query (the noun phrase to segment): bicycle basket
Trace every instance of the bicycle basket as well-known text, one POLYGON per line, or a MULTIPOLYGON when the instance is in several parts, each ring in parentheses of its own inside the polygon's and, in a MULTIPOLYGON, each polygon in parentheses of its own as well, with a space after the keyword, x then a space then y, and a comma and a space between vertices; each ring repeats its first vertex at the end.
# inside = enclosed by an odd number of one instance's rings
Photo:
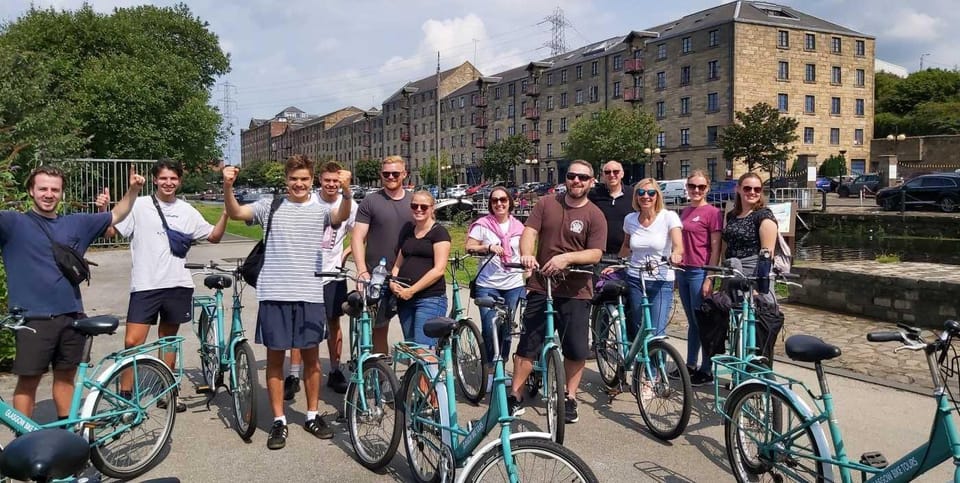
POLYGON ((953 403, 955 409, 960 414, 960 401, 957 400, 960 395, 960 354, 957 352, 953 336, 948 341, 939 357, 939 363, 940 375, 944 385, 950 398, 953 403))

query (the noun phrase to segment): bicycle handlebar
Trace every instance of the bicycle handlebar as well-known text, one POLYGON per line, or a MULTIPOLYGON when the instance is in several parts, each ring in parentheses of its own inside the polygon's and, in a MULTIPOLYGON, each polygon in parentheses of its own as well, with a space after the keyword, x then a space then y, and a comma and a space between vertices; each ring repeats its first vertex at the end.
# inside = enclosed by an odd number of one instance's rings
MULTIPOLYGON (((595 265, 591 264, 587 264, 585 265, 570 265, 563 270, 566 271, 584 273, 588 273, 593 274, 593 272, 595 265)), ((520 269, 525 270, 528 268, 521 263, 517 263, 507 262, 501 266, 508 269, 520 269)), ((538 269, 532 269, 535 271, 541 271, 538 269)))

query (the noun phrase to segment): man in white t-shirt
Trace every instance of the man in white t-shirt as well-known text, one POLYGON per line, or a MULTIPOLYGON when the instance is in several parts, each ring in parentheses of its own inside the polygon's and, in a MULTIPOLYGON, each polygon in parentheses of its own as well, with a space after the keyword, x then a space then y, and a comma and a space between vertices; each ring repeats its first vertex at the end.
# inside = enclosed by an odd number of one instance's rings
MULTIPOLYGON (((195 240, 205 239, 212 243, 219 243, 225 230, 227 218, 224 212, 215 226, 207 222, 195 207, 175 197, 181 182, 183 171, 181 164, 169 159, 159 159, 152 168, 151 173, 156 190, 154 195, 138 197, 129 216, 106 231, 106 236, 121 235, 130 239, 130 248, 132 260, 131 290, 126 320, 125 348, 129 348, 144 344, 152 325, 158 325, 158 337, 174 336, 178 333, 180 325, 191 321, 194 284, 190 272, 185 267, 185 259, 173 254, 164 224, 164 219, 169 228, 180 232, 195 240)), ((173 371, 177 354, 169 352, 162 355, 165 362, 173 371)), ((125 373, 122 379, 122 390, 132 387, 132 373, 125 373)), ((177 401, 176 412, 186 411, 185 404, 177 401)), ((100 208, 106 210, 108 203, 108 197, 100 208)))
MULTIPOLYGON (((340 325, 340 318, 343 314, 342 304, 346 301, 347 285, 345 280, 336 281, 330 280, 324 283, 324 302, 328 331, 327 342, 331 365, 331 371, 325 384, 339 394, 345 394, 348 382, 340 369, 340 361, 342 350, 342 333, 340 325)), ((351 250, 344 251, 344 242, 346 234, 353 229, 358 205, 351 202, 349 218, 337 227, 327 226, 322 236, 324 251, 322 259, 322 271, 331 272, 342 266, 351 250)), ((340 173, 341 167, 337 162, 327 162, 320 168, 320 178, 321 188, 319 197, 314 196, 318 203, 332 213, 337 211, 342 201, 340 173)), ((290 350, 290 370, 284 382, 284 400, 293 400, 294 394, 300 390, 300 374, 302 363, 299 350, 290 350)))

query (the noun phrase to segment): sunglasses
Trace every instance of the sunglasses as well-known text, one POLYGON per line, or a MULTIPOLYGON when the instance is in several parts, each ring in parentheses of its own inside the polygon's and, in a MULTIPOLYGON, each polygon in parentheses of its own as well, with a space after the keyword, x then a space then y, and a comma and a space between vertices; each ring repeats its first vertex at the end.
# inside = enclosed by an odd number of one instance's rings
POLYGON ((697 190, 702 191, 706 190, 709 186, 702 184, 697 184, 689 183, 685 186, 690 190, 697 190))
POLYGON ((490 203, 492 204, 497 203, 501 203, 508 204, 509 202, 509 198, 507 197, 491 197, 490 199, 490 203))
POLYGON ((747 193, 752 193, 761 194, 764 187, 760 186, 741 186, 741 190, 746 194, 747 193))
POLYGON ((394 171, 384 171, 382 172, 381 173, 382 177, 386 179, 395 178, 399 179, 403 173, 404 172, 394 171))
POLYGON ((426 211, 434 205, 428 204, 411 203, 410 206, 412 210, 417 211, 426 211))
POLYGON ((639 190, 636 190, 636 195, 637 197, 641 197, 645 195, 652 198, 657 196, 656 195, 658 194, 657 190, 653 189, 649 189, 645 190, 641 189, 637 189, 639 190))
POLYGON ((566 175, 566 179, 572 181, 576 179, 582 182, 586 182, 592 179, 592 175, 587 174, 583 173, 576 173, 568 172, 566 175))
POLYGON ((619 170, 604 170, 603 173, 608 176, 613 175, 618 175, 622 172, 619 170))

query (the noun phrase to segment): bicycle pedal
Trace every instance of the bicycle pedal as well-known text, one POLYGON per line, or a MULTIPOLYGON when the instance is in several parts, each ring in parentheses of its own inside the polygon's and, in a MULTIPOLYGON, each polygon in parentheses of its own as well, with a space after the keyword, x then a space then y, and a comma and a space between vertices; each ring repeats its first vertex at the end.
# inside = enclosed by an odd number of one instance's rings
POLYGON ((888 467, 888 462, 886 458, 879 452, 867 452, 862 455, 860 459, 860 463, 874 468, 881 469, 888 467))
POLYGON ((207 385, 199 385, 197 386, 196 387, 196 393, 199 394, 209 394, 213 392, 213 390, 211 386, 207 385))

